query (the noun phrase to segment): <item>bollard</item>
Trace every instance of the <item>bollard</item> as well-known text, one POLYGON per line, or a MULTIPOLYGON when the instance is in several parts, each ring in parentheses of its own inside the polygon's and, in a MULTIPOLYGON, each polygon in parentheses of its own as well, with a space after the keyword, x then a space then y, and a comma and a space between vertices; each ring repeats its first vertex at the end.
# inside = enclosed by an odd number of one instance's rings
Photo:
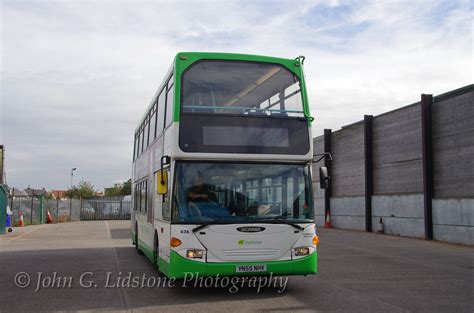
POLYGON ((7 195, 6 186, 2 185, 0 185, 0 234, 5 234, 6 220, 6 215, 7 199, 7 195))

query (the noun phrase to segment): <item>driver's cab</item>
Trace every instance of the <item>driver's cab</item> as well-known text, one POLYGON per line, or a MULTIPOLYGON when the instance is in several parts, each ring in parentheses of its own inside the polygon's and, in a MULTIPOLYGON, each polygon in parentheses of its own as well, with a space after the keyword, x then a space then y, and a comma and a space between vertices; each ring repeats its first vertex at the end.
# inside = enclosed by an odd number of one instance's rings
POLYGON ((292 219, 312 219, 311 212, 312 202, 310 190, 310 181, 308 168, 304 165, 272 164, 252 164, 180 162, 176 167, 177 171, 173 202, 178 208, 174 222, 187 222, 194 221, 198 223, 218 219, 241 219, 248 220, 275 218, 292 219))

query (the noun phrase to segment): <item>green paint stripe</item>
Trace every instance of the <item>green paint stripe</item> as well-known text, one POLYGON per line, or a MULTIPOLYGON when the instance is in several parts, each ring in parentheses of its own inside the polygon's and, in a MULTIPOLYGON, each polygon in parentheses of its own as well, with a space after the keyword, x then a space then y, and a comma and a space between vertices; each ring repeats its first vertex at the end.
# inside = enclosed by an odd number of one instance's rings
POLYGON ((300 275, 313 274, 317 273, 317 253, 315 252, 309 256, 296 260, 280 261, 258 262, 233 262, 209 263, 199 262, 187 259, 181 256, 176 251, 171 251, 169 267, 161 270, 167 277, 184 278, 186 273, 198 274, 203 277, 210 276, 247 276, 260 275, 263 273, 236 273, 236 265, 255 264, 265 264, 267 267, 267 274, 272 273, 275 275, 300 275))
MULTIPOLYGON (((233 262, 211 263, 200 262, 187 259, 178 254, 177 252, 172 250, 170 254, 170 263, 166 262, 163 258, 159 257, 159 270, 167 276, 179 279, 184 278, 186 273, 198 274, 202 277, 213 276, 245 276, 260 275, 263 273, 237 273, 235 270, 237 265, 241 265, 250 264, 254 265, 259 264, 265 264, 267 267, 267 273, 272 273, 275 275, 304 275, 317 273, 317 251, 309 256, 297 260, 258 262, 233 262)), ((150 247, 140 239, 138 239, 138 247, 154 265, 155 257, 152 247, 150 247)), ((134 238, 134 232, 132 232, 132 238, 134 238)))

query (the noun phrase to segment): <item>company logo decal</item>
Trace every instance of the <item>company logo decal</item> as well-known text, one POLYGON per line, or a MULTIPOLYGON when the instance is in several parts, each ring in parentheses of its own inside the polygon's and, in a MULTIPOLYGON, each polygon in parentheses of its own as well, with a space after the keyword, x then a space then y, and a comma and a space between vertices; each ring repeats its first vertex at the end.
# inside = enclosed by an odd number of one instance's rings
POLYGON ((265 227, 249 226, 245 226, 247 227, 241 227, 237 228, 238 231, 243 232, 251 233, 264 231, 265 229, 265 227))
POLYGON ((238 243, 240 246, 249 245, 261 244, 263 243, 262 241, 244 240, 239 240, 238 243))

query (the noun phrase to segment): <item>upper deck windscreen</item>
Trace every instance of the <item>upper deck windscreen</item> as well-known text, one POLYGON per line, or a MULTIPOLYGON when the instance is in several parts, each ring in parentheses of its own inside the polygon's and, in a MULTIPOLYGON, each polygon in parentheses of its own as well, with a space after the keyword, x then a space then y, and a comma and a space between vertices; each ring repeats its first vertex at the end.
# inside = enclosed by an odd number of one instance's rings
POLYGON ((213 60, 202 60, 193 65, 183 74, 182 87, 181 107, 183 113, 194 113, 228 115, 250 115, 295 116, 300 117, 304 116, 302 99, 299 79, 282 65, 267 63, 239 61, 213 60))

